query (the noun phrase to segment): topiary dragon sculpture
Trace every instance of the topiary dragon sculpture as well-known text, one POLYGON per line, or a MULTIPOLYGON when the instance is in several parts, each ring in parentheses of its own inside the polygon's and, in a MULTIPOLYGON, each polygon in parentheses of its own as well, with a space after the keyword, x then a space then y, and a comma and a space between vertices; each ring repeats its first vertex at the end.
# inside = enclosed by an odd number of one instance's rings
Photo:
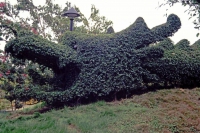
POLYGON ((55 81, 56 87, 54 86, 51 91, 44 91, 34 92, 36 98, 45 101, 50 104, 63 103, 68 103, 78 99, 92 99, 105 98, 114 94, 115 96, 120 95, 127 95, 136 90, 145 89, 148 83, 155 82, 159 79, 156 74, 143 67, 143 64, 149 63, 163 57, 164 50, 159 47, 150 47, 149 45, 163 40, 168 37, 173 35, 182 25, 178 16, 172 14, 167 17, 167 22, 151 29, 149 29, 141 16, 130 26, 126 29, 120 32, 116 33, 100 35, 91 35, 72 32, 66 32, 59 40, 58 44, 47 40, 37 35, 25 32, 19 32, 17 38, 8 42, 5 48, 5 51, 15 58, 32 60, 33 61, 43 65, 52 69, 55 74, 55 81))

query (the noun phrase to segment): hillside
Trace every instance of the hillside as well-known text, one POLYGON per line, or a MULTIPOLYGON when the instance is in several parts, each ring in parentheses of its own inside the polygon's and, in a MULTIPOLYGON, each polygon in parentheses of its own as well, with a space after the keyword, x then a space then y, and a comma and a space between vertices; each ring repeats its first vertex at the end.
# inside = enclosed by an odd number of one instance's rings
POLYGON ((109 102, 99 101, 95 103, 73 107, 66 107, 62 109, 56 110, 52 110, 48 112, 42 114, 38 112, 38 106, 32 109, 28 109, 11 113, 1 112, 0 115, 0 132, 3 133, 65 133, 114 133, 128 133, 132 132, 139 133, 162 133, 195 133, 200 132, 200 88, 193 89, 172 89, 160 90, 139 95, 135 95, 129 99, 123 99, 119 101, 109 102))

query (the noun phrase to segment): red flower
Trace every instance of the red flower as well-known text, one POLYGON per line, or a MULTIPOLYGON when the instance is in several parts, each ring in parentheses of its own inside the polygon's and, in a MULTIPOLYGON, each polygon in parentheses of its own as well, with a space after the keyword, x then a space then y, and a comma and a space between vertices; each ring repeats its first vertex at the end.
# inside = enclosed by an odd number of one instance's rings
POLYGON ((35 28, 31 28, 31 30, 34 34, 38 34, 37 30, 35 28))
POLYGON ((24 78, 25 77, 29 76, 27 74, 23 74, 24 78))
POLYGON ((10 73, 9 69, 6 73, 6 75, 9 75, 10 73))
POLYGON ((0 73, 0 78, 4 77, 2 76, 4 75, 0 73))
POLYGON ((25 87, 26 92, 28 90, 30 89, 27 87, 25 87))

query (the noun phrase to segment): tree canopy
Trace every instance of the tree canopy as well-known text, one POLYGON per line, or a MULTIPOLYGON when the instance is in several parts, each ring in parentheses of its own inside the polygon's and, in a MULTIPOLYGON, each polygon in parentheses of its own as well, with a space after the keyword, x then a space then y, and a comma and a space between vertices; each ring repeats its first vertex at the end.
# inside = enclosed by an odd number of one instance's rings
MULTIPOLYGON (((46 0, 46 1, 45 5, 35 6, 33 2, 33 0, 17 0, 17 4, 13 5, 12 3, 6 1, 0 3, 0 12, 1 12, 0 16, 1 18, 0 22, 1 38, 2 39, 6 41, 17 36, 17 32, 21 30, 27 30, 40 35, 44 38, 49 39, 47 40, 57 41, 58 37, 64 33, 65 31, 69 30, 69 26, 70 20, 66 17, 62 17, 61 14, 69 9, 71 5, 68 1, 63 9, 58 4, 54 4, 52 0, 46 0)), ((94 5, 92 5, 91 10, 91 14, 89 18, 87 19, 77 6, 74 6, 74 7, 80 15, 80 17, 74 19, 75 27, 75 31, 77 31, 83 33, 97 34, 106 33, 108 28, 112 26, 112 21, 108 20, 107 20, 105 16, 100 16, 99 11, 94 5)))

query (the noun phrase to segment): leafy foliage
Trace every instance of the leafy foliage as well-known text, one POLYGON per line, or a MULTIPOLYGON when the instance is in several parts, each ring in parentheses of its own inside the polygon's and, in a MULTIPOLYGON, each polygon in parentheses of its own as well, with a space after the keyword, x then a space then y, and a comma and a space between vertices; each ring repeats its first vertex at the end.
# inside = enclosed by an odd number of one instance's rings
POLYGON ((58 69, 63 67, 70 62, 73 63, 76 57, 76 51, 74 51, 69 47, 57 44, 49 41, 31 33, 27 32, 26 33, 23 32, 18 34, 20 35, 18 39, 15 39, 7 43, 6 47, 5 48, 6 51, 11 51, 9 52, 14 53, 16 54, 12 56, 16 57, 15 56, 21 59, 28 59, 38 63, 43 64, 48 67, 51 68, 56 71, 58 69), (11 49, 8 48, 13 48, 11 49))
MULTIPOLYGON (((184 12, 187 12, 189 16, 189 19, 193 18, 194 20, 193 22, 195 26, 194 28, 196 29, 200 29, 200 20, 199 22, 200 18, 200 1, 198 0, 164 0, 165 2, 159 5, 159 7, 166 6, 164 5, 169 5, 171 7, 178 3, 180 3, 184 6, 188 6, 188 9, 184 12)), ((199 33, 197 33, 196 35, 198 38, 199 34, 199 33)))
POLYGON ((155 45, 158 46, 165 50, 170 50, 174 48, 174 45, 171 39, 169 38, 167 38, 157 44, 155 45))
MULTIPOLYGON (((1 89, 5 91, 5 96, 3 97, 10 101, 10 102, 12 106, 12 103, 15 99, 15 108, 19 107, 20 105, 18 101, 18 99, 16 95, 16 91, 19 87, 20 88, 24 90, 28 90, 29 88, 29 83, 28 85, 29 78, 28 74, 26 74, 25 70, 21 67, 23 66, 13 66, 11 62, 12 58, 10 58, 7 56, 2 51, 1 55, 0 68, 0 79, 1 83, 0 85, 1 89)), ((24 98, 23 100, 25 100, 24 98)), ((13 110, 13 107, 12 108, 13 110)))
MULTIPOLYGON (((11 102, 16 98, 22 100, 28 100, 31 98, 36 98, 39 100, 44 99, 43 96, 38 98, 36 92, 44 91, 45 92, 63 90, 72 86, 76 76, 80 73, 80 63, 76 60, 77 56, 77 52, 73 49, 66 45, 61 45, 52 42, 57 42, 58 37, 66 31, 69 30, 69 18, 65 17, 61 17, 61 14, 66 11, 71 7, 71 3, 67 2, 63 10, 58 4, 54 4, 52 0, 46 0, 45 5, 41 6, 35 6, 32 0, 18 0, 17 4, 13 5, 12 3, 6 1, 0 3, 0 40, 7 41, 12 40, 6 44, 9 48, 13 46, 14 49, 6 49, 12 51, 12 53, 16 53, 9 60, 6 65, 12 66, 16 71, 11 75, 17 75, 17 70, 16 68, 20 67, 30 76, 26 81, 26 86, 24 90, 24 83, 14 85, 16 86, 9 86, 11 82, 4 82, 2 86, 4 86, 4 91, 12 87, 13 93, 11 96, 11 90, 7 91, 10 97, 10 99, 7 95, 7 99, 9 98, 11 102), (23 17, 22 13, 28 13, 27 17, 23 17), (52 70, 55 72, 53 79, 52 77, 53 75, 52 70), (19 58, 23 60, 17 60, 16 58, 19 58), (29 58, 29 61, 25 60, 29 58)), ((107 29, 112 25, 112 21, 107 20, 104 16, 99 16, 99 10, 93 5, 91 9, 91 15, 89 19, 86 19, 84 15, 80 11, 78 7, 74 6, 74 7, 80 15, 80 17, 75 19, 75 31, 85 33, 99 34, 99 33, 103 34, 106 33, 107 29), (82 23, 82 26, 77 27, 76 23, 82 23)), ((1 73, 8 72, 2 69, 1 73)))
POLYGON ((176 15, 169 15, 167 19, 167 23, 165 24, 154 27, 152 30, 155 34, 157 39, 159 39, 156 41, 159 41, 165 39, 167 37, 172 36, 176 31, 177 33, 178 28, 176 28, 181 26, 181 24, 180 20, 179 18, 178 20, 176 15))
POLYGON ((144 67, 144 64, 154 62, 163 56, 164 50, 160 47, 149 47, 150 44, 160 41, 169 36, 171 36, 180 28, 181 24, 180 20, 177 15, 172 14, 168 18, 166 23, 156 27, 151 30, 147 26, 143 19, 144 18, 139 18, 130 26, 126 29, 120 32, 112 34, 101 34, 99 35, 83 34, 72 32, 66 32, 59 40, 59 45, 43 39, 36 35, 22 36, 8 42, 5 49, 9 53, 13 56, 22 59, 28 59, 34 61, 51 68, 55 73, 55 80, 52 87, 49 91, 39 90, 35 85, 31 91, 31 93, 34 98, 45 101, 49 104, 59 105, 60 104, 66 104, 80 99, 90 100, 100 98, 104 98, 109 96, 126 95, 130 94, 136 90, 142 90, 146 88, 148 83, 158 81, 158 76, 144 67))
POLYGON ((107 29, 107 34, 110 34, 115 33, 115 32, 112 26, 107 29))
MULTIPOLYGON (((7 41, 16 37, 18 31, 21 31, 21 29, 25 30, 30 31, 35 34, 41 35, 44 38, 49 40, 56 41, 59 37, 61 35, 66 31, 69 30, 69 26, 70 20, 68 17, 62 17, 61 14, 66 11, 71 7, 71 5, 68 1, 66 4, 63 8, 57 4, 56 4, 51 0, 46 0, 45 5, 35 6, 33 2, 33 0, 18 0, 16 5, 14 5, 9 2, 5 1, 0 3, 0 13, 1 11, 0 18, 1 16, 0 25, 0 29, 1 33, 0 35, 3 40, 7 41), (21 13, 27 13, 26 17, 21 13)), ((75 31, 83 33, 91 33, 93 34, 106 33, 108 28, 112 25, 112 21, 108 20, 107 20, 105 16, 100 16, 99 11, 94 5, 92 5, 91 10, 91 14, 89 18, 87 19, 81 12, 79 8, 75 6, 74 7, 76 10, 80 15, 80 17, 74 19, 75 27, 74 26, 75 31), (79 26, 76 25, 81 25, 79 26)))
MULTIPOLYGON (((200 80, 198 75, 200 74, 200 61, 199 50, 198 45, 199 41, 190 46, 188 40, 184 39, 180 41, 174 46, 175 47, 169 49, 165 49, 164 56, 164 57, 154 62, 152 62, 148 64, 146 62, 145 67, 149 70, 159 76, 159 81, 161 84, 162 82, 164 87, 192 87, 199 86, 200 80)), ((156 46, 158 46, 158 47, 162 46, 163 42, 162 42, 156 46)))

